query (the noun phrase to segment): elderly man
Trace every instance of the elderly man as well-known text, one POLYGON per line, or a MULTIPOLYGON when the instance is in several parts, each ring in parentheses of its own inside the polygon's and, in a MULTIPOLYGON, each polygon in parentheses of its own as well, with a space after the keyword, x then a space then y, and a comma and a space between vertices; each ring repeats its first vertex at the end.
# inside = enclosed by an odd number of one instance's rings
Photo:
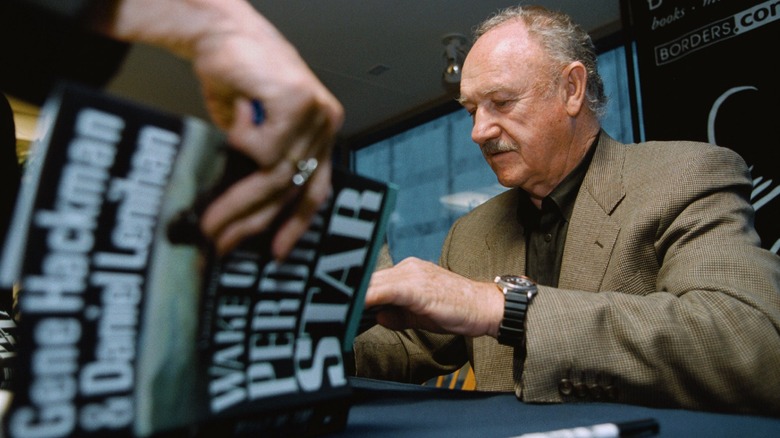
POLYGON ((374 274, 366 298, 367 308, 379 306, 379 324, 355 340, 357 375, 416 383, 459 368, 468 360, 474 368, 478 390, 513 391, 526 402, 560 402, 594 399, 656 406, 780 415, 780 258, 760 247, 749 199, 751 179, 743 159, 729 149, 693 142, 653 142, 630 146, 620 144, 599 128, 605 99, 591 39, 565 15, 535 7, 509 8, 482 24, 463 68, 460 101, 473 118, 472 137, 501 184, 512 188, 457 220, 446 239, 439 266, 412 258, 374 274))

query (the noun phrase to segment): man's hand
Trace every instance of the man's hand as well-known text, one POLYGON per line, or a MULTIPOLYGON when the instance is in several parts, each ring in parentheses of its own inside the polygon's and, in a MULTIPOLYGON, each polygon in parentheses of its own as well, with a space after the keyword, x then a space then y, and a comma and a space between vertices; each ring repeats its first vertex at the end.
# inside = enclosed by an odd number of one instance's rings
POLYGON ((318 79, 283 35, 250 4, 243 0, 122 0, 95 25, 98 30, 122 40, 157 45, 191 61, 200 84, 212 121, 228 134, 230 144, 257 163, 258 170, 237 182, 211 204, 202 216, 201 229, 212 240, 218 252, 225 253, 245 238, 265 230, 281 212, 293 211, 276 233, 271 250, 277 258, 284 258, 307 228, 318 207, 330 194, 331 152, 335 136, 343 121, 343 107, 318 79), (292 176, 299 172, 298 161, 316 159, 316 168, 304 184, 294 185, 292 176))
POLYGON ((432 263, 413 258, 407 258, 391 268, 375 272, 371 279, 366 297, 366 307, 381 306, 377 316, 378 322, 385 327, 396 330, 415 328, 441 333, 450 333, 476 337, 484 335, 497 336, 499 326, 503 317, 504 299, 503 295, 493 283, 477 282, 451 272, 432 263))

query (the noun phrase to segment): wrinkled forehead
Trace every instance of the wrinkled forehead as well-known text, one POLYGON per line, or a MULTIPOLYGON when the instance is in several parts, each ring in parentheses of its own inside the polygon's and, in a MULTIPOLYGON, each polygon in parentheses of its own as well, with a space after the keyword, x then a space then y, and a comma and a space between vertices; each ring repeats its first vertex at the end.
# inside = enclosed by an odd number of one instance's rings
POLYGON ((499 88, 517 88, 528 87, 539 79, 539 71, 546 63, 546 58, 539 45, 528 34, 524 24, 518 20, 513 20, 488 31, 475 42, 468 54, 463 66, 461 85, 461 98, 475 98, 491 90, 499 88))

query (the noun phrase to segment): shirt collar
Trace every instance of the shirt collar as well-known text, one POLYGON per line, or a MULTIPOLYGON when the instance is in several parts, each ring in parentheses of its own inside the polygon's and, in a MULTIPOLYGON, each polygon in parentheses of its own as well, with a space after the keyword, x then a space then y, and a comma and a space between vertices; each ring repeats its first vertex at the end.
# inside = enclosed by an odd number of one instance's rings
MULTIPOLYGON (((581 161, 553 190, 548 196, 543 199, 542 203, 543 209, 548 205, 553 206, 557 208, 562 216, 566 221, 570 221, 578 191, 583 181, 596 150, 600 134, 598 134, 581 161)), ((524 201, 519 203, 519 218, 529 218, 528 212, 533 212, 529 217, 538 217, 538 211, 531 202, 528 194, 525 191, 519 190, 524 201)))

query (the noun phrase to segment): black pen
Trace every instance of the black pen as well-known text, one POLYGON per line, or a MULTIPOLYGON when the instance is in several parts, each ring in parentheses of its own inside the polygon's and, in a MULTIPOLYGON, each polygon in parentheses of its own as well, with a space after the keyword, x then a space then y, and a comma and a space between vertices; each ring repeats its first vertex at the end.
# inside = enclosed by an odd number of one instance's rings
POLYGON ((523 434, 515 438, 623 438, 630 437, 635 438, 652 436, 658 434, 660 428, 658 422, 654 419, 644 419, 620 423, 606 423, 585 427, 581 427, 543 432, 523 434))

